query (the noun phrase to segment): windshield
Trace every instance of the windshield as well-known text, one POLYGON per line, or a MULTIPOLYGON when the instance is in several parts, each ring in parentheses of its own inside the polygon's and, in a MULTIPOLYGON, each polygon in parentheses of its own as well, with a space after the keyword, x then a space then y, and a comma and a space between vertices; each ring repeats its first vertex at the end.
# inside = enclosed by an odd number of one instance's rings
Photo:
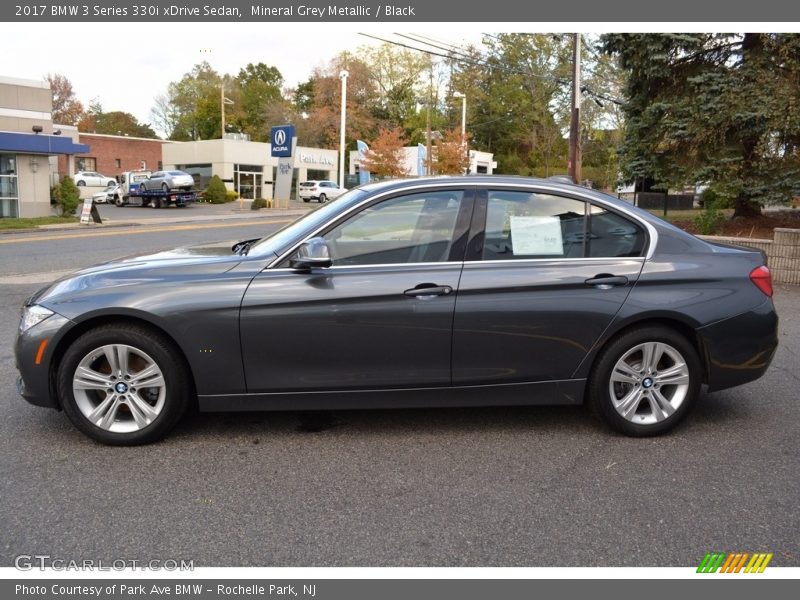
POLYGON ((293 244, 309 235, 315 230, 364 198, 366 194, 363 190, 355 189, 344 194, 337 199, 325 204, 275 232, 261 239, 250 248, 248 254, 262 256, 272 253, 279 255, 293 244))

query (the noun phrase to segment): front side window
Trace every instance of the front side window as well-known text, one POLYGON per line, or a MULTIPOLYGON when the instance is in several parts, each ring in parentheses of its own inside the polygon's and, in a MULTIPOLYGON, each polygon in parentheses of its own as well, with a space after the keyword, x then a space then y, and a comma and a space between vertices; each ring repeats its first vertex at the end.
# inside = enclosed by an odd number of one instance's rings
POLYGON ((458 214, 462 204, 464 192, 460 191, 436 191, 402 196, 393 198, 367 208, 333 229, 323 236, 329 247, 334 266, 434 262, 444 262, 449 260, 458 214))
POLYGON ((644 232, 640 226, 626 218, 599 206, 579 200, 543 193, 534 193, 518 191, 490 191, 488 197, 485 235, 482 258, 486 260, 538 259, 545 258, 595 258, 640 256, 646 241, 644 232))

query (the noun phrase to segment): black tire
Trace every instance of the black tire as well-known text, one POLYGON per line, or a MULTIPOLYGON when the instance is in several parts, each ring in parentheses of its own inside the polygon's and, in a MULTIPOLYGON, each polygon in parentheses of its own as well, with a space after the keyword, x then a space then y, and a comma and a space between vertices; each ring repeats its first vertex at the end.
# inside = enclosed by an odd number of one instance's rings
POLYGON ((689 413, 699 394, 702 382, 702 365, 694 345, 677 331, 663 326, 652 325, 639 327, 622 333, 610 341, 598 356, 590 376, 587 392, 587 401, 594 413, 613 429, 626 435, 637 437, 658 435, 673 429, 689 413), (615 368, 627 354, 633 364, 637 372, 641 365, 641 383, 612 383, 611 379, 615 368), (668 354, 680 357, 688 372, 688 382, 681 386, 658 382, 658 370, 677 367, 679 362, 668 354), (644 366, 645 360, 643 352, 637 359, 636 348, 649 344, 658 344, 667 349, 650 374, 644 366), (615 408, 615 402, 624 405, 624 399, 629 397, 635 402, 635 406, 628 416, 623 416, 624 408, 615 408), (659 421, 656 416, 657 395, 669 401, 670 414, 664 411, 658 411, 659 421), (638 400, 628 393, 641 392, 638 400))
MULTIPOLYGON (((138 325, 110 324, 92 329, 73 342, 64 355, 57 374, 57 386, 62 408, 72 423, 81 431, 92 439, 108 445, 129 446, 151 443, 163 438, 176 424, 187 409, 193 388, 185 366, 177 357, 181 355, 174 344, 160 333, 138 325), (115 344, 129 346, 151 357, 163 375, 164 385, 164 398, 159 413, 148 425, 130 432, 118 432, 105 429, 90 421, 78 405, 73 388, 73 379, 77 368, 92 352, 106 346, 115 344)), ((127 413, 120 408, 114 412, 115 424, 127 415, 132 418, 132 411, 127 408, 127 413)))
POLYGON ((321 203, 325 203, 327 201, 327 197, 326 194, 322 193, 324 194, 320 194, 318 201, 321 205, 321 203))
POLYGON ((76 185, 80 187, 82 187, 86 185, 85 181, 81 180, 81 181, 76 182, 76 185))
POLYGON ((308 203, 310 202, 310 198, 303 198, 303 202, 308 203))
POLYGON ((165 193, 169 193, 169 187, 166 183, 162 183, 162 185, 161 187, 163 192, 165 193))
POLYGON ((151 202, 151 204, 152 208, 157 209, 163 208, 162 207, 163 203, 161 198, 153 198, 151 202))

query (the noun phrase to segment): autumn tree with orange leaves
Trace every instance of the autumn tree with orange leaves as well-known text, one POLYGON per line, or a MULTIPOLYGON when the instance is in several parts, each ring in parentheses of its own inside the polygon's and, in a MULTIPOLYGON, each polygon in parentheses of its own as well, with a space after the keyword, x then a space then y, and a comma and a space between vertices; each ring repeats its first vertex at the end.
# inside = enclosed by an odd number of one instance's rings
POLYGON ((395 127, 393 128, 382 128, 377 138, 373 140, 361 161, 361 168, 379 177, 404 177, 409 175, 405 163, 404 148, 406 144, 402 128, 395 127))
POLYGON ((435 141, 432 150, 433 159, 432 170, 434 174, 441 175, 460 175, 465 173, 469 165, 468 146, 469 135, 462 137, 460 129, 449 129, 444 132, 442 139, 435 141))

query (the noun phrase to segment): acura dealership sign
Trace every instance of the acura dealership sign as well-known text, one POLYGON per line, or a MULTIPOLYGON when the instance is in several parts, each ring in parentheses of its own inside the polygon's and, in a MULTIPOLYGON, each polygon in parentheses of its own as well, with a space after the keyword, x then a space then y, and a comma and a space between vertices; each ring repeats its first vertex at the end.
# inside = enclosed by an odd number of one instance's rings
POLYGON ((271 128, 271 157, 292 157, 292 146, 295 133, 295 127, 292 125, 284 125, 271 128))

